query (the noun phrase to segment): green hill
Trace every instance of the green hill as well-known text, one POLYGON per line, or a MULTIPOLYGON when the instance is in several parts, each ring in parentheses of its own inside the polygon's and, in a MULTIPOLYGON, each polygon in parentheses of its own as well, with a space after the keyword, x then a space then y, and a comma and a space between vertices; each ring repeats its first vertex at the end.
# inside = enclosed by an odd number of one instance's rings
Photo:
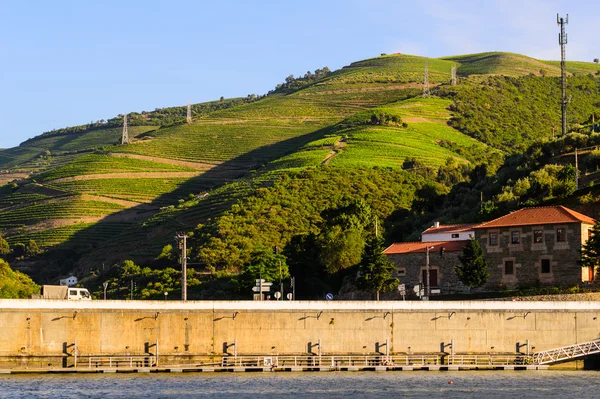
MULTIPOLYGON (((177 231, 195 231, 192 256, 200 268, 238 272, 254 248, 279 246, 284 249, 297 234, 320 233, 324 212, 353 200, 361 197, 386 226, 391 239, 398 225, 397 214, 421 210, 416 223, 428 213, 423 204, 451 194, 461 184, 478 184, 472 175, 483 165, 491 176, 502 163, 505 156, 521 154, 535 143, 553 141, 552 133, 559 124, 559 73, 555 63, 507 53, 484 53, 435 59, 399 54, 385 55, 353 63, 339 70, 291 80, 268 95, 193 104, 193 123, 185 124, 185 106, 130 114, 130 145, 119 145, 121 117, 45 133, 10 149, 0 150, 0 182, 8 183, 0 188, 0 230, 12 246, 34 239, 46 253, 26 260, 37 280, 52 279, 71 268, 84 277, 100 264, 111 265, 130 258, 149 265, 177 231), (425 64, 428 68, 432 97, 422 98, 425 64), (458 66, 459 86, 450 86, 451 67, 458 66)), ((592 63, 568 63, 570 73, 570 125, 583 130, 600 105, 600 84, 592 63)), ((473 199, 467 189, 453 199, 452 211, 470 218, 473 199)), ((494 184, 488 189, 498 194, 502 189, 494 184)), ((20 259, 10 262, 18 268, 20 259)))

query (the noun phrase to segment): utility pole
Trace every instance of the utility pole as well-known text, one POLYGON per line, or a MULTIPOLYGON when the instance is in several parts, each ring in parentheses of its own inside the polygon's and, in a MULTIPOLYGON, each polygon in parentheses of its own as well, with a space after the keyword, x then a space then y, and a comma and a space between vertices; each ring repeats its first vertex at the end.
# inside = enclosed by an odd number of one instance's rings
POLYGON ((452 86, 456 86, 457 83, 456 78, 456 67, 457 66, 453 65, 451 71, 451 84, 452 86))
POLYGON ((186 119, 188 124, 191 124, 192 122, 192 118, 191 105, 189 101, 188 100, 187 111, 187 115, 186 119))
POLYGON ((578 190, 579 171, 578 168, 578 155, 577 148, 575 148, 575 161, 576 177, 575 175, 576 190, 578 190))
POLYGON ((423 96, 424 97, 430 97, 429 83, 428 76, 428 62, 425 63, 424 77, 423 96))
POLYGON ((188 238, 187 234, 178 234, 175 238, 178 243, 181 250, 181 256, 182 278, 181 284, 182 286, 181 298, 183 301, 187 301, 187 238, 188 238))
POLYGON ((426 247, 426 295, 429 300, 429 298, 431 293, 430 280, 430 258, 429 254, 430 250, 434 248, 433 246, 429 247, 430 246, 426 247))
POLYGON ((128 131, 127 118, 127 114, 124 114, 123 129, 122 135, 121 144, 129 144, 128 131))
POLYGON ((568 24, 568 13, 565 18, 560 17, 557 13, 557 24, 560 25, 559 42, 561 49, 561 99, 562 121, 562 134, 563 136, 567 134, 567 109, 568 101, 566 92, 567 88, 566 65, 566 53, 567 35, 565 32, 565 25, 568 24))

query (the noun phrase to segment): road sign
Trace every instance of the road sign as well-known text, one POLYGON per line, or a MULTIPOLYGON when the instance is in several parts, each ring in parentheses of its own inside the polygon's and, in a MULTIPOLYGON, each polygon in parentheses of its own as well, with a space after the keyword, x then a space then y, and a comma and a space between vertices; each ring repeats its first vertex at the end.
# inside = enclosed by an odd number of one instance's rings
POLYGON ((421 289, 420 285, 415 285, 413 289, 413 291, 417 294, 419 294, 421 289))
MULTIPOLYGON (((262 292, 268 292, 270 291, 270 287, 266 286, 263 286, 262 288, 262 292)), ((261 287, 252 287, 252 291, 255 292, 259 292, 261 289, 261 287)))
POLYGON ((332 300, 333 299, 333 295, 330 293, 329 292, 326 296, 327 301, 328 300, 332 300))
POLYGON ((274 297, 277 299, 281 298, 281 293, 278 291, 274 293, 274 297))
MULTIPOLYGON (((274 283, 270 282, 268 282, 263 279, 262 281, 262 285, 263 287, 266 286, 270 286, 274 283)), ((261 285, 261 281, 260 279, 256 279, 256 284, 257 286, 261 285)))
POLYGON ((405 284, 399 284, 398 287, 398 291, 399 291, 401 295, 405 295, 406 293, 406 288, 405 284))
POLYGON ((293 295, 292 293, 288 293, 286 297, 287 297, 288 300, 292 300, 293 299, 293 295))

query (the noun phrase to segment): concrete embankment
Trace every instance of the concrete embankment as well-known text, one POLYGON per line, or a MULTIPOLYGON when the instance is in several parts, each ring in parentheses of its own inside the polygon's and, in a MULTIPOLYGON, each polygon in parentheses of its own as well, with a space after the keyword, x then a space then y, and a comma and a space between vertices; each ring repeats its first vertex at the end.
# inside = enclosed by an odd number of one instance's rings
POLYGON ((0 300, 0 368, 9 369, 70 367, 91 364, 91 358, 103 362, 110 358, 151 359, 162 366, 207 363, 220 364, 224 355, 249 356, 368 355, 461 354, 518 355, 590 341, 600 337, 600 302, 551 302, 459 301, 455 302, 369 301, 269 301, 263 302, 241 301, 102 301, 81 302, 37 300, 0 300))

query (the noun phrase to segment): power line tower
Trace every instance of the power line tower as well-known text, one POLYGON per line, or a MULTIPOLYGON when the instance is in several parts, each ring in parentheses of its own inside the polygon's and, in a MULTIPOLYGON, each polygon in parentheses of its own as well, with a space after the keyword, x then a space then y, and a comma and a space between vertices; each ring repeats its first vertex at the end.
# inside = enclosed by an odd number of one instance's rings
POLYGON ((430 93, 428 75, 428 64, 426 61, 425 65, 424 76, 423 96, 424 97, 430 97, 430 93))
POLYGON ((191 124, 192 122, 192 116, 191 105, 189 101, 188 100, 187 111, 187 115, 186 119, 188 124, 191 124))
POLYGON ((127 114, 124 114, 123 131, 122 133, 121 144, 129 144, 128 131, 127 118, 127 114))
POLYGON ((452 86, 456 86, 457 82, 456 77, 456 67, 457 66, 453 65, 451 71, 451 84, 452 86))
POLYGON ((567 134, 567 106, 569 102, 566 91, 567 91, 566 61, 566 52, 565 52, 567 41, 567 36, 565 32, 565 25, 568 24, 568 13, 566 18, 559 17, 559 14, 557 14, 557 24, 560 25, 559 42, 561 49, 561 91, 562 93, 561 98, 562 120, 562 134, 563 136, 567 134))

